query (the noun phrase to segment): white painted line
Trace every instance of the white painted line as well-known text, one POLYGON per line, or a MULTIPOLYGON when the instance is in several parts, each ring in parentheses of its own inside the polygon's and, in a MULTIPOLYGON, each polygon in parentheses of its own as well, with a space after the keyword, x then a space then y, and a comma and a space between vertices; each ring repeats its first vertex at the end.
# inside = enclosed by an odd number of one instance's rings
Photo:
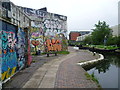
POLYGON ((104 59, 104 56, 101 54, 99 54, 100 58, 92 60, 79 63, 76 64, 81 65, 85 65, 89 63, 93 63, 104 59))

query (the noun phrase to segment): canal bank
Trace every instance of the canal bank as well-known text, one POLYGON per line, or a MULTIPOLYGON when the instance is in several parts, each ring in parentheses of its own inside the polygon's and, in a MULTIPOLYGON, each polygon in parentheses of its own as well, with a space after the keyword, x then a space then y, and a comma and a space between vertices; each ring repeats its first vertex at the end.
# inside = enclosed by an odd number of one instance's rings
MULTIPOLYGON (((108 51, 104 50, 105 51, 101 50, 95 49, 94 50, 95 51, 102 54, 104 57, 105 58, 101 61, 100 59, 96 60, 89 61, 85 62, 77 63, 80 65, 91 75, 95 75, 94 76, 97 80, 103 89, 104 88, 113 88, 117 90, 119 90, 120 89, 119 85, 120 87, 120 82, 119 84, 120 80, 119 76, 120 72, 120 53, 117 51, 110 51, 106 50, 108 51)), ((93 49, 94 48, 90 48, 90 51, 93 51, 93 49)))
POLYGON ((90 67, 86 67, 85 70, 90 74, 94 74, 97 79, 98 79, 99 83, 100 84, 102 88, 114 88, 119 90, 120 89, 119 85, 120 87, 120 82, 119 84, 120 80, 119 76, 120 72, 119 74, 120 68, 120 55, 119 55, 116 53, 102 53, 104 56, 105 57, 104 60, 100 61, 96 64, 95 65, 90 67))
POLYGON ((77 51, 72 48, 74 47, 69 47, 70 54, 67 55, 63 57, 57 58, 45 64, 37 70, 36 71, 29 81, 22 87, 25 88, 97 88, 97 87, 96 83, 91 80, 88 80, 85 75, 86 71, 80 66, 76 64, 80 61, 92 60, 100 57, 98 55, 94 56, 89 52, 85 50, 79 50, 81 51, 77 50, 77 51))

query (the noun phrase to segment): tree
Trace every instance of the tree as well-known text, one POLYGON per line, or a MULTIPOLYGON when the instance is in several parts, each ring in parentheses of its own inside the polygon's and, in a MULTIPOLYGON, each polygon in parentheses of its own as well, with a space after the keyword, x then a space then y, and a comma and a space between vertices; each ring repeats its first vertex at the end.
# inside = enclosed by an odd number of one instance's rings
POLYGON ((86 37, 85 38, 83 41, 84 44, 91 44, 92 43, 92 39, 90 35, 86 37))
POLYGON ((112 37, 114 36, 110 36, 107 41, 107 45, 117 45, 118 39, 118 37, 116 36, 112 37))
POLYGON ((103 44, 104 42, 105 37, 108 38, 112 35, 111 32, 111 28, 109 28, 109 24, 108 26, 105 21, 101 22, 99 20, 98 24, 95 24, 95 29, 91 29, 93 30, 92 36, 93 44, 97 44, 95 45, 99 44, 103 44))
POLYGON ((120 36, 118 36, 117 41, 117 46, 120 47, 120 36))

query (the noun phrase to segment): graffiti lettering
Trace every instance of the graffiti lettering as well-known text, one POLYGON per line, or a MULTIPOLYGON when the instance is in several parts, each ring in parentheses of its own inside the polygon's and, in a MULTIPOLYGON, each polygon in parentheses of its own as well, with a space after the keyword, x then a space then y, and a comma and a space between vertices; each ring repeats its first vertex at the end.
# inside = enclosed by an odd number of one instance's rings
POLYGON ((11 32, 2 31, 2 40, 1 38, 2 42, 2 53, 3 51, 2 56, 2 80, 3 80, 9 77, 13 74, 15 73, 17 65, 17 55, 15 51, 15 46, 16 42, 15 33, 11 32))
POLYGON ((51 39, 53 40, 48 39, 47 41, 46 39, 46 46, 47 52, 52 51, 61 51, 61 47, 62 48, 59 40, 57 40, 51 39))
POLYGON ((39 50, 44 50, 43 46, 44 48, 43 43, 43 29, 41 28, 37 29, 33 28, 35 29, 31 29, 31 36, 30 43, 31 41, 32 50, 30 51, 35 52, 37 52, 39 50))
POLYGON ((44 10, 44 12, 40 10, 37 10, 29 8, 23 8, 24 12, 28 14, 28 15, 32 15, 33 17, 33 15, 37 17, 45 17, 46 16, 46 12, 44 10))
POLYGON ((50 29, 62 29, 62 26, 58 20, 54 20, 46 19, 44 22, 44 24, 45 28, 50 29))

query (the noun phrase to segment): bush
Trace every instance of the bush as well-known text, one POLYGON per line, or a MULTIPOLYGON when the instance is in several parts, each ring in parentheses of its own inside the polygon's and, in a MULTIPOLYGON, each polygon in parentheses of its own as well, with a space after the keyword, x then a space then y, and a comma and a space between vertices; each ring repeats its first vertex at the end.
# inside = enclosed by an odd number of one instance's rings
POLYGON ((117 41, 117 46, 120 47, 120 36, 118 36, 117 41))
POLYGON ((87 36, 83 41, 84 44, 92 44, 92 37, 91 36, 87 36))
POLYGON ((116 37, 118 36, 112 37, 113 36, 109 37, 107 41, 107 45, 118 45, 116 46, 120 47, 120 36, 116 37))
POLYGON ((113 36, 109 37, 106 44, 109 45, 117 45, 118 37, 114 36, 116 37, 111 37, 113 36))

